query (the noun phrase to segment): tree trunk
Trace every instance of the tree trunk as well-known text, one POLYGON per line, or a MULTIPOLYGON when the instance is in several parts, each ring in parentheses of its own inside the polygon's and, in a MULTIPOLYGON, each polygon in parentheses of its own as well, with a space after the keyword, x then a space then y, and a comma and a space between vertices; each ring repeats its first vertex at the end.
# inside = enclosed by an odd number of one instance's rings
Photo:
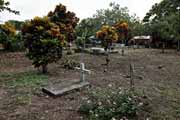
POLYGON ((45 65, 42 65, 42 73, 45 74, 48 72, 47 69, 47 64, 43 64, 45 65))

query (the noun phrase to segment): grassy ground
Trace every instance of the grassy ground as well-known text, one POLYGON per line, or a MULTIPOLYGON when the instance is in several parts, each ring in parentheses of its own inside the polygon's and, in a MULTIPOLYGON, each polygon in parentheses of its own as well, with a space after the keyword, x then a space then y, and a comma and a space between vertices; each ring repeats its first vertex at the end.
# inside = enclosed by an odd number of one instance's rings
MULTIPOLYGON (((87 80, 91 83, 92 87, 83 89, 79 91, 75 91, 63 96, 56 98, 49 97, 41 92, 41 87, 51 83, 59 84, 63 81, 73 80, 79 78, 79 72, 75 70, 68 70, 63 68, 61 61, 56 64, 49 65, 50 74, 46 75, 39 74, 37 70, 33 68, 30 61, 25 57, 24 53, 0 53, 0 120, 73 120, 81 120, 82 116, 77 111, 83 98, 87 96, 89 91, 92 91, 96 88, 108 88, 109 83, 114 87, 120 87, 129 88, 129 65, 130 63, 134 65, 135 73, 134 71, 135 76, 134 80, 135 84, 135 89, 140 92, 147 95, 151 105, 151 113, 147 116, 142 116, 138 118, 143 120, 148 117, 153 120, 180 120, 180 82, 179 84, 180 76, 180 54, 173 50, 167 50, 165 54, 161 54, 161 50, 147 49, 138 49, 134 50, 130 49, 125 51, 125 56, 121 56, 121 54, 114 54, 110 55, 111 60, 109 67, 104 66, 105 61, 105 57, 96 55, 84 54, 83 61, 85 62, 86 68, 91 70, 92 74, 87 76, 87 80)), ((74 54, 68 57, 78 62, 81 60, 80 54, 74 54)))

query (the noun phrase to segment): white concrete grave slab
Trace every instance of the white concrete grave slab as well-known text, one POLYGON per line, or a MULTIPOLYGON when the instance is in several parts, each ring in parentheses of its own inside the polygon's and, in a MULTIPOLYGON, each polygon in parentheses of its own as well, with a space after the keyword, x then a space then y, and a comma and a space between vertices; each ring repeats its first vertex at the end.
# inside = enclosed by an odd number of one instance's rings
POLYGON ((88 73, 90 74, 91 71, 86 69, 85 70, 85 66, 84 63, 80 63, 80 68, 76 67, 75 69, 79 70, 80 72, 80 80, 74 80, 70 82, 71 81, 65 81, 57 84, 56 82, 56 85, 50 85, 52 86, 42 88, 42 91, 52 96, 60 96, 65 94, 71 91, 82 88, 86 86, 90 85, 88 81, 86 81, 86 76, 84 76, 88 73))

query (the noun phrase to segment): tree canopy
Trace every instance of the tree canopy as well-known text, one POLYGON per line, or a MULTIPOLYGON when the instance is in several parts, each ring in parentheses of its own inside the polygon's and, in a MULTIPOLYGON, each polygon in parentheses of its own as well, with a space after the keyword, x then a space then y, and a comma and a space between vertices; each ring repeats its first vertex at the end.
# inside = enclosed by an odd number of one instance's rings
POLYGON ((156 3, 146 15, 143 20, 146 26, 147 25, 149 29, 148 32, 152 35, 154 40, 166 41, 168 44, 179 41, 180 39, 180 5, 180 1, 178 0, 163 0, 159 3, 156 3))
MULTIPOLYGON (((98 30, 104 25, 108 25, 111 26, 120 21, 122 21, 126 22, 129 26, 129 28, 133 28, 134 24, 139 21, 138 17, 135 16, 137 15, 130 15, 127 7, 122 7, 118 4, 114 3, 110 3, 109 7, 110 8, 104 9, 97 10, 95 14, 91 17, 86 19, 84 19, 80 22, 76 28, 76 31, 78 36, 82 36, 83 30, 84 32, 86 28, 87 30, 87 36, 89 37, 95 35, 98 30)), ((129 37, 130 39, 130 36, 129 37)))
POLYGON ((3 0, 0 0, 0 12, 1 12, 5 10, 6 10, 13 13, 18 14, 19 14, 19 11, 13 10, 7 6, 11 5, 10 4, 10 2, 7 2, 3 0))
POLYGON ((33 60, 33 65, 36 67, 40 67, 41 65, 43 69, 43 73, 46 73, 47 71, 47 70, 46 66, 50 63, 55 62, 61 58, 62 54, 62 44, 64 40, 65 37, 58 31, 60 31, 58 26, 50 21, 48 17, 42 17, 44 18, 36 17, 28 22, 27 20, 23 27, 22 32, 23 37, 25 42, 25 46, 28 50, 27 57, 28 55, 29 59, 33 60))
POLYGON ((113 27, 106 25, 105 26, 101 26, 103 27, 98 31, 96 33, 96 37, 101 40, 102 40, 103 45, 104 47, 106 51, 112 43, 117 41, 118 39, 118 34, 116 33, 116 29, 113 27))
POLYGON ((50 21, 54 23, 59 26, 60 33, 65 35, 65 38, 67 42, 71 42, 76 39, 76 37, 75 30, 74 30, 79 20, 79 18, 77 18, 75 13, 73 12, 68 11, 66 10, 66 6, 65 6, 61 4, 59 4, 59 6, 58 4, 53 12, 51 10, 48 14, 49 19, 50 17, 50 21))
POLYGON ((40 17, 36 17, 30 21, 26 21, 23 27, 22 32, 23 37, 25 42, 25 46, 28 50, 27 57, 28 55, 29 59, 33 60, 33 65, 36 67, 42 67, 43 73, 47 73, 47 65, 60 59, 62 55, 62 47, 68 42, 70 42, 74 40, 76 36, 75 37, 75 33, 74 29, 76 26, 79 19, 75 16, 75 13, 68 11, 66 11, 66 6, 59 4, 59 6, 58 4, 53 12, 49 12, 48 15, 42 18, 40 17))

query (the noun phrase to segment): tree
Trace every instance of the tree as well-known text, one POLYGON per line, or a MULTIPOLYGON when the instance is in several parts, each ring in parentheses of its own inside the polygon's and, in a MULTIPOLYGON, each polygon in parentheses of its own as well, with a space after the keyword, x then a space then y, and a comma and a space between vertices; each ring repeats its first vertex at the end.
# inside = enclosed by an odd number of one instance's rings
POLYGON ((108 50, 106 49, 110 49, 109 48, 112 44, 112 43, 117 41, 118 40, 118 36, 115 30, 115 28, 107 25, 103 26, 102 27, 96 34, 96 36, 97 38, 102 40, 102 44, 106 51, 108 50))
POLYGON ((60 30, 59 28, 60 31, 59 32, 64 35, 67 42, 70 43, 74 40, 76 39, 76 37, 75 30, 74 30, 79 20, 80 19, 76 17, 75 13, 71 12, 66 10, 66 6, 65 6, 61 4, 59 4, 59 6, 58 4, 53 12, 51 10, 48 14, 49 19, 50 17, 50 21, 54 23, 59 26, 60 30))
POLYGON ((35 18, 29 21, 26 21, 23 27, 22 32, 23 37, 25 44, 25 46, 28 50, 27 55, 29 59, 33 61, 33 65, 36 67, 42 67, 42 71, 43 73, 47 73, 47 65, 54 62, 58 61, 61 58, 62 54, 62 46, 65 40, 65 36, 60 33, 60 27, 50 21, 48 17, 42 17, 44 18, 36 17, 35 18))
POLYGON ((8 20, 8 22, 12 24, 14 27, 15 25, 16 30, 20 31, 21 30, 24 23, 23 21, 12 20, 8 20))
MULTIPOLYGON (((160 3, 156 3, 146 15, 143 20, 145 22, 143 23, 149 24, 151 30, 150 32, 153 38, 158 38, 162 41, 166 41, 168 44, 172 44, 174 41, 179 43, 180 37, 180 21, 179 23, 180 17, 180 10, 179 12, 180 6, 180 1, 178 0, 162 0, 160 3)), ((178 48, 180 48, 179 46, 180 44, 178 44, 178 48)))
POLYGON ((16 30, 14 26, 10 23, 9 22, 5 22, 5 23, 0 25, 0 43, 4 45, 5 50, 10 50, 11 48, 11 38, 15 36, 16 34, 16 30))
POLYGON ((9 2, 5 2, 4 0, 0 0, 0 12, 1 12, 5 10, 6 10, 13 13, 18 14, 19 14, 19 11, 13 10, 7 6, 11 5, 10 4, 9 2))
POLYGON ((120 22, 117 22, 114 26, 118 34, 118 40, 121 41, 123 42, 121 43, 126 43, 127 36, 128 36, 129 27, 127 23, 122 21, 118 21, 120 22))
MULTIPOLYGON (((128 10, 127 7, 122 7, 118 4, 114 3, 110 3, 109 8, 105 9, 96 10, 98 11, 93 15, 94 16, 86 19, 83 19, 78 25, 76 29, 77 33, 78 36, 82 36, 82 31, 85 31, 86 27, 88 32, 87 35, 88 37, 93 36, 95 36, 97 31, 104 25, 108 25, 111 26, 120 21, 126 21, 129 26, 130 29, 133 28, 134 24, 140 20, 135 16, 137 15, 130 15, 128 10)), ((128 35, 128 39, 131 38, 131 31, 129 31, 128 35)))
POLYGON ((154 21, 158 21, 165 17, 170 16, 170 15, 180 11, 177 10, 178 7, 180 7, 180 1, 178 0, 163 0, 159 3, 156 3, 156 4, 152 6, 151 10, 147 13, 143 20, 145 22, 154 21))

